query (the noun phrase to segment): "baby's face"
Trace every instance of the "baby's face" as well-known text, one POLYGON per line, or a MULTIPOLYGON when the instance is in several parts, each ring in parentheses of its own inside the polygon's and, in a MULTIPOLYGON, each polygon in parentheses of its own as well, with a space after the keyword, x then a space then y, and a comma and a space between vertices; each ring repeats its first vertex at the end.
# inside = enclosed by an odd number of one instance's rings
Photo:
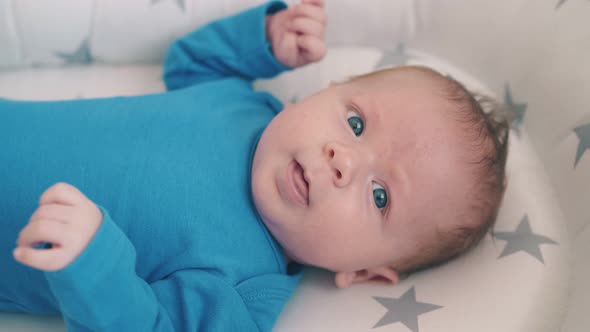
POLYGON ((443 97, 436 94, 427 82, 410 78, 398 77, 382 82, 355 82, 344 85, 334 85, 296 104, 289 105, 273 119, 261 137, 255 153, 252 170, 252 191, 256 207, 267 227, 283 247, 287 256, 300 263, 317 266, 334 271, 353 271, 391 264, 416 252, 417 244, 432 235, 436 226, 443 228, 442 224, 435 225, 435 220, 452 220, 463 198, 467 184, 462 175, 466 168, 462 155, 465 144, 461 144, 455 119, 449 117, 448 103, 443 97))

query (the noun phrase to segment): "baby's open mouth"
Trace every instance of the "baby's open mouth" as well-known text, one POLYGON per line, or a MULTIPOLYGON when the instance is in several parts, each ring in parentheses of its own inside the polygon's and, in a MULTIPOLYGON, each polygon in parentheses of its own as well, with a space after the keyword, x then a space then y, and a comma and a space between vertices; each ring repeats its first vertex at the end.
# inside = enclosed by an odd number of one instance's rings
POLYGON ((292 173, 293 177, 293 185, 294 183, 296 193, 301 202, 308 206, 309 202, 309 185, 304 175, 304 170, 297 160, 293 160, 294 168, 292 173))

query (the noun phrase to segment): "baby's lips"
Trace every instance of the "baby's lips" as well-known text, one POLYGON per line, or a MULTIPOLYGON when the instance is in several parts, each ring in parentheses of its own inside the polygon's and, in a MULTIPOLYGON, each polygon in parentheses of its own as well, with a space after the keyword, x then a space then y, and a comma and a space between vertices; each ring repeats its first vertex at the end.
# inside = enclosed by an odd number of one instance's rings
POLYGON ((299 162, 300 161, 295 160, 296 164, 296 172, 295 183, 299 192, 302 194, 305 199, 307 204, 309 204, 309 186, 308 179, 306 179, 305 175, 305 171, 303 167, 299 162))

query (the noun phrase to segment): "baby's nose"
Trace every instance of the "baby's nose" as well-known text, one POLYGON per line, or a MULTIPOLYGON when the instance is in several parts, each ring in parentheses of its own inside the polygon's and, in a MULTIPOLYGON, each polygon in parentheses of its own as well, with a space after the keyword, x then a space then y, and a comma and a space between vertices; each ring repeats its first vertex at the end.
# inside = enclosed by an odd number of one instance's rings
POLYGON ((338 143, 331 142, 324 145, 324 153, 331 171, 332 178, 336 186, 341 187, 347 186, 352 180, 356 172, 358 165, 357 157, 355 159, 354 151, 350 148, 338 143))

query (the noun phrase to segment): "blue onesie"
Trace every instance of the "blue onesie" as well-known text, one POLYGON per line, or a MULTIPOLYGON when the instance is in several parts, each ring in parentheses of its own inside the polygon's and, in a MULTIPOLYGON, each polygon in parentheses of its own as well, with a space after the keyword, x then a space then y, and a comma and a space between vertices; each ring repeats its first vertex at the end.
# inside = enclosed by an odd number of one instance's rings
POLYGON ((253 79, 272 77, 287 69, 274 58, 265 35, 265 15, 287 8, 283 2, 272 2, 210 24, 178 40, 171 46, 165 62, 164 77, 168 92, 143 96, 64 101, 38 102, 0 100, 0 311, 39 313, 61 313, 69 331, 269 331, 292 293, 301 274, 299 265, 289 269, 283 251, 264 225, 254 207, 250 186, 250 170, 255 147, 264 128, 282 107, 282 103, 268 93, 253 91, 253 79), (43 272, 15 262, 12 255, 19 232, 27 223, 45 189, 60 180, 74 185, 100 207, 103 214, 102 224, 84 252, 64 269, 54 272, 43 272))

